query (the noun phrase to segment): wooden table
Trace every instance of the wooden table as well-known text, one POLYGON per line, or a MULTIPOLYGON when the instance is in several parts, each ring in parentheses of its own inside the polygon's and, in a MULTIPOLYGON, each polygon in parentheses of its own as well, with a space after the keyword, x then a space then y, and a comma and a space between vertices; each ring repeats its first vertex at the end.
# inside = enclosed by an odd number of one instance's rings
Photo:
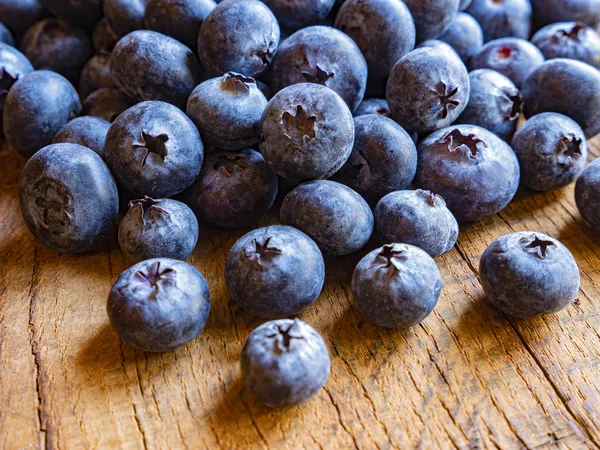
MULTIPOLYGON (((534 448, 598 448, 600 444, 600 317, 598 311, 600 279, 600 239, 580 218, 573 201, 573 187, 547 194, 521 193, 504 212, 464 230, 455 249, 438 260, 444 279, 444 289, 436 310, 421 325, 406 331, 381 329, 365 321, 352 302, 349 284, 352 268, 363 254, 327 261, 327 283, 315 306, 299 316, 322 332, 332 355, 332 372, 326 387, 312 402, 292 409, 272 411, 256 403, 240 383, 239 357, 245 338, 262 320, 248 316, 230 302, 223 282, 223 268, 228 249, 248 229, 230 232, 201 228, 200 243, 190 260, 208 278, 213 302, 208 325, 198 338, 183 348, 164 354, 146 354, 120 341, 109 326, 104 306, 112 281, 129 265, 113 243, 111 252, 79 256, 59 254, 38 244, 24 226, 18 209, 17 180, 23 162, 5 149, 1 149, 0 162, 0 449, 29 448, 81 449, 86 448, 217 449, 284 448, 359 449, 534 448), (478 259, 487 245, 498 236, 516 230, 538 230, 557 237, 572 251, 581 268, 581 289, 577 300, 563 312, 531 320, 515 320, 504 315, 487 302, 477 279, 478 259)), ((593 155, 600 153, 598 140, 593 155)))

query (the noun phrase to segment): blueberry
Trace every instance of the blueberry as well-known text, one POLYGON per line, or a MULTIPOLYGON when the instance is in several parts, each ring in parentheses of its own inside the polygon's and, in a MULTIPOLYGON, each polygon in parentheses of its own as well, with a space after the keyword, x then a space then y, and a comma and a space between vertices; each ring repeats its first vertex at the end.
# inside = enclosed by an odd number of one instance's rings
POLYGON ((578 210, 587 223, 593 228, 595 232, 600 234, 600 157, 591 162, 583 171, 577 180, 575 188, 575 199, 578 210))
POLYGON ((4 43, 11 46, 15 46, 15 43, 14 38, 10 30, 1 22, 0 23, 0 43, 4 43))
POLYGON ((198 222, 190 208, 179 201, 168 199, 161 199, 155 200, 149 197, 129 202, 129 210, 120 223, 118 237, 120 247, 125 256, 135 263, 152 258, 167 258, 183 260, 189 256, 195 248, 198 238, 198 222))
POLYGON ((295 406, 304 403, 317 394, 326 383, 330 372, 330 356, 326 345, 319 333, 307 324, 297 319, 293 320, 286 319, 267 322, 254 330, 249 336, 244 346, 241 362, 241 368, 246 387, 259 402, 274 408, 295 406))
POLYGON ((216 6, 215 0, 190 0, 183 2, 180 0, 147 0, 144 18, 144 24, 147 29, 159 32, 176 39, 192 49, 196 49, 198 35, 201 24, 216 6))
POLYGON ((81 29, 62 20, 51 18, 40 21, 29 28, 23 37, 20 46, 21 51, 26 55, 36 69, 44 69, 58 72, 73 83, 77 83, 82 68, 93 52, 91 41, 85 32, 81 29))
POLYGON ((417 325, 425 319, 435 308, 442 288, 441 274, 434 260, 424 251, 417 247, 406 244, 393 243, 374 250, 366 255, 358 264, 354 270, 352 278, 352 291, 357 306, 368 319, 378 325, 389 328, 405 328, 417 325))
POLYGON ((9 145, 25 158, 30 157, 41 148, 51 144, 56 133, 68 122, 77 116, 82 108, 76 91, 66 78, 56 73, 48 71, 33 71, 13 84, 6 98, 3 110, 3 130, 9 145))
POLYGON ((575 120, 582 128, 589 139, 600 132, 600 71, 587 64, 572 59, 553 59, 546 62, 533 72, 523 86, 522 91, 524 102, 524 113, 528 117, 544 112, 555 112, 563 114, 575 120))
POLYGON ((532 11, 530 0, 473 0, 467 11, 470 14, 479 22, 483 31, 485 42, 506 37, 514 37, 524 39, 529 39, 531 33, 532 11))
POLYGON ((122 37, 136 30, 144 29, 144 17, 146 0, 104 0, 104 7, 103 5, 104 14, 109 24, 111 29, 118 37, 122 37))
POLYGON ((28 228, 41 243, 57 251, 71 253, 81 253, 94 250, 106 244, 117 217, 119 200, 115 182, 108 168, 100 157, 93 151, 79 144, 51 144, 40 150, 26 164, 21 174, 19 182, 19 195, 21 211, 28 228))
POLYGON ((2 134, 3 121, 2 116, 4 105, 8 92, 14 83, 20 78, 32 72, 34 68, 26 57, 15 48, 5 43, 0 42, 0 138, 2 134))
POLYGON ((42 2, 53 15, 68 22, 90 29, 102 18, 103 14, 102 6, 104 0, 42 0, 42 2))
POLYGON ((85 98, 82 115, 86 115, 99 117, 107 121, 112 122, 123 112, 134 105, 136 103, 117 88, 103 88, 93 92, 85 98))
POLYGON ((317 180, 304 183, 295 188, 287 194, 281 206, 280 219, 283 224, 292 226, 304 232, 314 239, 323 251, 334 256, 341 256, 355 253, 364 247, 372 235, 374 224, 373 214, 364 199, 353 190, 339 183, 327 180, 317 180))
POLYGON ((342 5, 335 19, 335 27, 347 34, 355 41, 367 62, 369 79, 383 79, 387 78, 395 62, 414 48, 416 36, 415 26, 410 11, 404 2, 396 0, 346 0, 342 5))
POLYGON ((453 47, 465 64, 467 64, 473 56, 479 52, 483 44, 483 33, 480 25, 472 16, 466 13, 459 13, 445 33, 438 38, 453 47))
POLYGON ((201 80, 201 70, 199 62, 189 48, 172 38, 153 31, 140 30, 132 32, 120 40, 115 47, 112 54, 111 74, 116 85, 132 98, 138 101, 151 100, 161 100, 175 105, 184 110, 188 96, 201 80))
POLYGON ((276 92, 288 86, 298 83, 309 82, 323 85, 331 89, 341 96, 353 112, 363 99, 366 87, 368 70, 366 61, 358 47, 350 37, 335 28, 323 26, 313 26, 296 31, 280 45, 274 61, 271 73, 272 81, 271 85, 276 92))
POLYGON ((454 122, 466 107, 469 99, 470 86, 468 73, 463 63, 455 53, 445 52, 438 48, 420 48, 413 51, 398 61, 392 70, 387 85, 386 98, 392 113, 392 117, 409 132, 427 133, 447 126, 454 122))
POLYGON ((92 36, 92 40, 94 48, 98 53, 103 51, 108 52, 112 51, 117 42, 118 42, 119 38, 110 27, 108 21, 105 17, 98 22, 94 28, 92 36))
POLYGON ((325 20, 334 7, 335 0, 265 0, 264 2, 273 12, 277 19, 282 29, 290 33, 325 20))
POLYGON ((580 282, 580 276, 578 266, 569 250, 557 240, 538 232, 524 231, 505 235, 492 242, 486 249, 481 258, 479 267, 481 283, 486 295, 493 304, 507 314, 520 318, 529 318, 543 314, 556 312, 566 307, 577 295, 580 282))
POLYGON ((544 55, 546 59, 563 58, 569 58, 578 60, 589 64, 600 69, 600 35, 594 30, 583 23, 571 22, 563 22, 548 25, 540 30, 533 36, 532 41, 541 51, 544 55))
POLYGON ((457 123, 477 125, 490 131, 506 141, 510 141, 516 129, 523 102, 521 94, 512 81, 503 75, 491 69, 479 69, 470 73, 470 98, 465 110, 458 118, 457 123))
POLYGON ((320 251, 315 242, 302 232, 289 226, 275 225, 251 231, 238 240, 229 252, 225 268, 225 282, 232 300, 252 315, 267 318, 279 318, 288 317, 299 313, 314 303, 321 291, 324 281, 324 262, 320 251))
POLYGON ((69 143, 78 144, 88 148, 96 152, 99 156, 104 157, 104 149, 106 136, 110 125, 110 123, 98 117, 86 116, 73 119, 60 129, 54 138, 53 143, 69 143))
POLYGON ((412 14, 416 27, 416 31, 417 43, 429 39, 434 39, 440 36, 447 30, 457 14, 461 0, 406 0, 405 2, 412 14))
POLYGON ((531 0, 536 24, 538 28, 551 23, 569 21, 583 22, 590 26, 595 26, 600 25, 600 0, 531 0))
POLYGON ((558 113, 542 113, 531 118, 518 130, 512 141, 513 148, 519 160, 521 171, 521 182, 529 188, 539 191, 548 191, 558 189, 572 183, 584 169, 588 154, 586 140, 582 129, 576 122, 569 118, 558 113))
POLYGON ((544 62, 545 58, 536 46, 527 41, 522 39, 509 37, 494 40, 487 43, 481 48, 480 52, 472 57, 469 67, 472 70, 486 68, 494 70, 506 76, 515 84, 517 88, 520 88, 529 75, 544 62))
POLYGON ((355 138, 353 150, 349 159, 339 172, 334 176, 335 181, 342 183, 353 189, 369 201, 375 201, 392 191, 404 189, 411 183, 416 173, 417 161, 417 154, 415 144, 403 128, 392 120, 379 114, 360 115, 354 119, 355 131, 355 138))
POLYGON ((79 82, 79 89, 83 98, 85 98, 95 91, 102 88, 109 88, 114 86, 111 75, 110 65, 111 63, 111 54, 108 52, 102 51, 88 60, 81 71, 79 82))
POLYGON ((448 209, 442 197, 431 192, 418 189, 414 191, 398 191, 390 193, 382 198, 377 204, 374 213, 376 228, 383 242, 387 244, 399 242, 413 245, 422 249, 432 257, 438 257, 450 251, 454 246, 458 237, 459 229, 456 219, 448 209))
POLYGON ((48 16, 48 12, 42 4, 40 0, 0 0, 0 17, 2 21, 11 31, 17 37, 21 36, 31 25, 48 16))
POLYGON ((187 114, 198 128, 204 142, 225 150, 239 150, 257 143, 259 134, 259 127, 262 113, 267 103, 266 98, 258 88, 254 79, 234 72, 229 72, 221 77, 213 78, 205 81, 195 88, 187 101, 187 114))
POLYGON ((178 109, 167 103, 155 101, 148 101, 135 105, 116 118, 109 129, 105 145, 105 158, 119 183, 135 194, 141 196, 146 195, 157 198, 169 197, 182 191, 191 185, 200 171, 204 154, 202 141, 196 128, 189 118, 178 109))
POLYGON ((354 113, 354 116, 357 117, 362 115, 373 114, 377 114, 381 115, 385 117, 390 117, 391 113, 388 105, 386 100, 381 98, 370 98, 362 101, 354 113))
POLYGON ((200 175, 183 196, 199 219, 221 227, 233 228, 254 225, 270 209, 274 202, 277 194, 278 182, 277 177, 258 152, 250 149, 245 149, 238 153, 220 152, 213 153, 207 156, 200 175))
POLYGON ((268 103, 263 113, 259 143, 260 150, 270 167, 279 175, 292 181, 302 181, 329 177, 339 170, 348 159, 351 153, 354 140, 354 124, 351 112, 341 98, 333 91, 323 86, 307 83, 299 83, 284 89, 275 95, 268 103))
POLYGON ((473 125, 456 125, 433 133, 421 142, 418 149, 419 158, 417 172, 414 183, 416 187, 434 192, 442 196, 450 209, 459 222, 472 222, 488 217, 502 210, 513 199, 519 184, 519 165, 515 154, 508 144, 487 130, 473 125))
POLYGON ((198 40, 198 52, 203 69, 212 77, 220 76, 229 71, 233 71, 252 77, 262 74, 269 66, 279 45, 280 31, 276 18, 265 4, 257 0, 224 0, 213 10, 202 24, 198 40))
POLYGON ((145 351, 154 352, 162 352, 175 349, 194 339, 202 330, 207 322, 210 310, 210 295, 206 281, 200 272, 186 262, 164 258, 157 258, 138 263, 122 273, 113 286, 108 297, 107 306, 108 317, 113 328, 121 339, 145 351))

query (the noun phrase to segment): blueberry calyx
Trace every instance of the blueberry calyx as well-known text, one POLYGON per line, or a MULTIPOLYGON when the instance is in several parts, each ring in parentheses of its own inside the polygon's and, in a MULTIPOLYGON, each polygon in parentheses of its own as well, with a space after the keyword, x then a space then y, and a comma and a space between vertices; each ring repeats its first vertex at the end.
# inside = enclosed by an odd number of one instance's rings
POLYGON ((261 70, 270 64, 275 54, 274 49, 277 45, 274 41, 266 43, 266 48, 258 50, 254 55, 261 60, 261 70))
POLYGON ((48 228, 54 228, 57 224, 65 228, 72 221, 73 217, 71 213, 67 209, 69 202, 69 196, 65 189, 60 186, 48 183, 43 189, 43 195, 39 196, 35 201, 35 204, 43 210, 41 215, 44 223, 48 228))
POLYGON ((562 30, 558 30, 550 39, 554 41, 555 43, 575 41, 574 44, 580 43, 581 32, 588 27, 584 23, 577 22, 570 31, 562 30))
POLYGON ((449 110, 458 107, 461 103, 453 98, 458 94, 458 87, 450 88, 446 83, 442 81, 437 84, 434 89, 429 90, 439 96, 439 104, 438 104, 429 109, 434 115, 439 113, 442 119, 446 119, 449 113, 449 110))
POLYGON ((456 128, 446 134, 437 142, 441 145, 447 145, 447 148, 450 153, 455 153, 461 155, 463 155, 468 159, 476 160, 480 150, 479 145, 487 146, 484 141, 478 138, 473 134, 464 134, 458 129, 456 128))
POLYGON ((319 64, 312 66, 309 61, 305 58, 305 67, 301 72, 307 82, 318 84, 325 86, 327 86, 327 81, 335 76, 334 72, 329 73, 326 69, 321 68, 319 64))
POLYGON ((235 154, 231 154, 230 153, 219 155, 219 156, 213 166, 213 170, 223 169, 227 176, 231 176, 237 169, 239 170, 245 166, 240 162, 244 161, 244 158, 235 154))
POLYGON ((287 111, 284 112, 281 119, 281 123, 283 126, 285 135, 296 144, 300 144, 304 142, 305 138, 315 138, 316 134, 315 129, 316 116, 309 115, 299 103, 295 108, 295 115, 287 111))
POLYGON ((162 208, 158 206, 159 202, 148 196, 144 196, 144 199, 136 199, 129 202, 129 208, 131 209, 134 207, 139 205, 141 208, 142 220, 145 224, 145 217, 147 213, 151 208, 156 210, 163 214, 170 215, 167 211, 162 208))
POLYGON ((142 167, 146 166, 148 158, 154 153, 163 162, 168 153, 166 146, 166 143, 169 138, 167 134, 163 134, 155 135, 148 133, 143 129, 138 140, 132 144, 134 149, 140 149, 145 150, 142 161, 142 167))
POLYGON ((5 67, 0 67, 0 97, 6 96, 11 87, 18 79, 18 75, 14 76, 9 73, 5 67))
POLYGON ((404 260, 407 256, 407 249, 405 246, 398 244, 385 244, 382 248, 376 257, 385 258, 385 264, 378 267, 381 268, 386 268, 393 267, 398 273, 401 269, 401 266, 398 260, 404 260))
POLYGON ((517 50, 508 46, 502 46, 504 47, 500 47, 497 51, 496 54, 499 59, 507 59, 511 57, 513 53, 513 52, 517 50))
POLYGON ((298 319, 294 319, 294 322, 287 327, 287 329, 280 325, 275 325, 271 334, 266 335, 266 338, 273 339, 273 349, 275 354, 282 354, 290 350, 292 339, 305 339, 300 329, 300 325, 298 319))
POLYGON ((523 105, 523 97, 518 89, 505 89, 504 95, 509 99, 512 104, 512 106, 509 112, 505 118, 510 121, 515 121, 520 117, 520 113, 523 105))
POLYGON ((555 243, 549 240, 544 240, 534 234, 527 237, 523 237, 520 241, 523 246, 523 250, 528 253, 532 254, 540 259, 545 259, 548 255, 548 253, 552 247, 556 247, 555 243))
POLYGON ((254 250, 250 249, 246 251, 247 256, 248 256, 252 259, 256 259, 259 265, 262 265, 263 261, 270 261, 276 256, 284 252, 279 248, 270 246, 270 242, 273 236, 268 236, 262 243, 255 237, 252 242, 254 246, 254 250))
POLYGON ((167 268, 161 271, 160 264, 160 260, 153 263, 136 272, 135 277, 143 284, 155 290, 160 286, 160 282, 168 279, 172 279, 173 275, 177 272, 173 269, 167 268))
POLYGON ((257 84, 254 78, 246 76, 242 74, 230 71, 223 75, 221 82, 225 90, 229 90, 235 92, 249 92, 251 84, 257 84))
POLYGON ((425 198, 426 202, 431 206, 435 206, 441 203, 444 207, 445 206, 445 202, 442 197, 436 194, 435 194, 428 190, 417 189, 416 191, 417 195, 419 195, 425 198))
POLYGON ((560 140, 558 146, 558 150, 559 154, 557 160, 559 164, 568 168, 574 167, 582 155, 581 152, 581 139, 576 139, 572 134, 568 136, 563 136, 560 140))

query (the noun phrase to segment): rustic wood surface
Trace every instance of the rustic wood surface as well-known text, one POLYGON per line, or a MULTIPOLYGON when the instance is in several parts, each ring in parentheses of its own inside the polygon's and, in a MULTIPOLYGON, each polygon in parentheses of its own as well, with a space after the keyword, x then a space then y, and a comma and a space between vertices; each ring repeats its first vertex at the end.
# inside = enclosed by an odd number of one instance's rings
MULTIPOLYGON (((113 242, 112 250, 92 255, 75 256, 56 253, 38 244, 24 226, 19 211, 17 181, 23 162, 4 147, 0 151, 0 449, 40 448, 63 449, 101 448, 160 449, 285 449, 496 448, 600 448, 600 238, 581 220, 573 201, 573 187, 547 194, 521 193, 503 213, 463 230, 456 249, 438 260, 444 279, 444 289, 436 310, 421 325, 407 331, 384 330, 366 322, 352 302, 349 284, 352 268, 365 252, 350 257, 327 260, 327 284, 315 305, 299 316, 322 332, 332 354, 332 373, 325 388, 312 402, 292 409, 272 411, 256 403, 241 385, 238 360, 246 336, 262 322, 245 314, 230 302, 223 282, 223 265, 230 246, 248 229, 229 232, 202 227, 199 245, 190 260, 208 279, 213 303, 208 325, 198 338, 179 350, 164 354, 146 354, 120 341, 109 326, 104 304, 112 282, 129 265, 113 242), (576 302, 560 313, 530 320, 515 320, 504 315, 486 301, 477 278, 478 259, 487 245, 498 236, 515 230, 536 230, 558 237, 573 253, 581 268, 581 288, 576 302)), ((600 142, 595 141, 594 156, 600 153, 600 142)))

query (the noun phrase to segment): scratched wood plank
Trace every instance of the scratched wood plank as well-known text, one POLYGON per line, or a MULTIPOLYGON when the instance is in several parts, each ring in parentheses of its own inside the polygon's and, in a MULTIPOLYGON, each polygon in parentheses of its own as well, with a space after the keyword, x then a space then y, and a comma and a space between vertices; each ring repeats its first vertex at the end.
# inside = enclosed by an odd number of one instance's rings
POLYGON ((200 337, 181 349, 161 355, 146 354, 120 341, 109 327, 104 305, 111 283, 129 264, 112 243, 113 250, 82 256, 62 255, 35 244, 19 218, 15 182, 21 165, 5 149, 0 154, 0 224, 2 248, 0 294, 0 448, 290 448, 599 448, 598 357, 600 342, 597 306, 600 263, 597 236, 580 220, 572 199, 572 188, 545 195, 524 193, 502 214, 470 227, 462 234, 457 249, 438 260, 444 279, 444 290, 437 309, 422 325, 406 331, 380 329, 365 321, 352 302, 349 287, 350 272, 361 255, 327 260, 327 282, 317 304, 299 316, 321 331, 332 354, 332 374, 324 390, 310 403, 284 411, 273 411, 258 405, 244 389, 239 377, 239 357, 246 335, 262 321, 247 315, 230 302, 223 283, 223 265, 230 246, 247 230, 225 231, 202 227, 199 246, 189 260, 207 277, 213 301, 209 322, 200 337), (557 236, 574 252, 582 271, 582 289, 576 303, 557 315, 527 321, 509 319, 486 302, 476 277, 478 260, 486 245, 496 237, 512 230, 535 229, 557 236))

